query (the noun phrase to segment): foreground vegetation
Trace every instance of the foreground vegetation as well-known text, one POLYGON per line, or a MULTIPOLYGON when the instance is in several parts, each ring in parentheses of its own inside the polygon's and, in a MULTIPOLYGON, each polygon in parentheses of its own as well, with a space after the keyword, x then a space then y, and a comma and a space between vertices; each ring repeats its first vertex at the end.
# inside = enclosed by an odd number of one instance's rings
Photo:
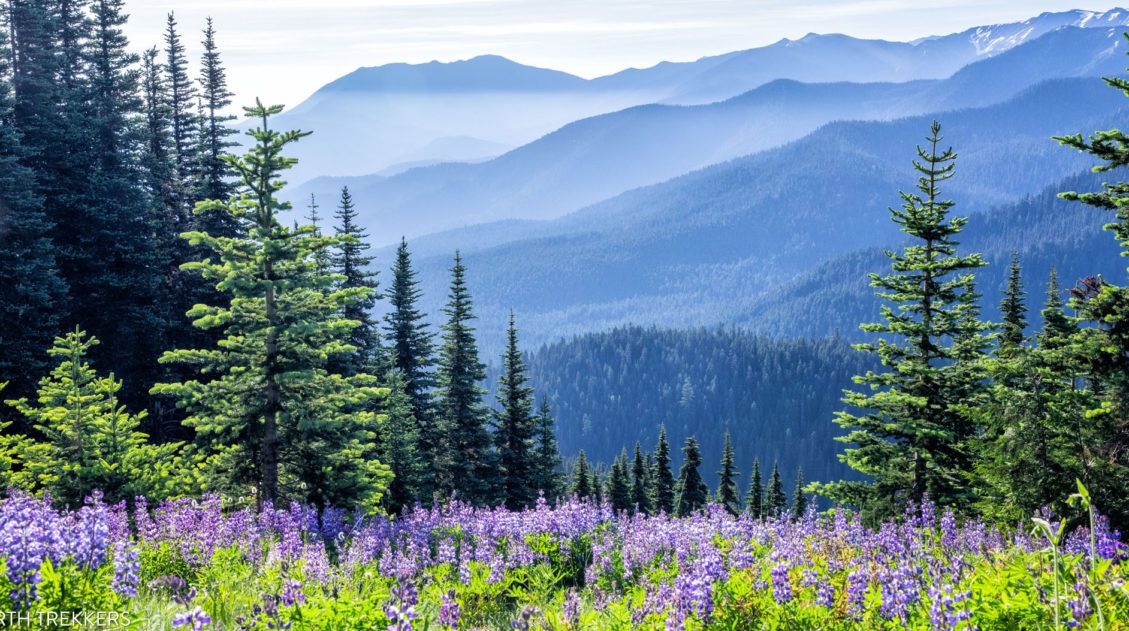
POLYGON ((874 530, 864 526, 858 514, 842 510, 818 516, 812 509, 801 519, 734 517, 716 504, 688 518, 650 517, 574 500, 553 508, 542 502, 527 511, 476 508, 456 502, 442 508, 416 509, 396 518, 352 519, 339 510, 318 511, 296 503, 287 508, 226 507, 219 497, 165 501, 151 510, 143 500, 109 506, 95 496, 76 512, 57 511, 46 501, 18 493, 0 503, 0 543, 5 556, 2 599, 7 612, 115 612, 130 628, 247 629, 632 629, 1126 629, 1129 618, 1129 553, 1098 515, 1066 537, 1064 525, 1047 514, 1030 530, 1003 531, 975 520, 961 523, 929 502, 874 530))

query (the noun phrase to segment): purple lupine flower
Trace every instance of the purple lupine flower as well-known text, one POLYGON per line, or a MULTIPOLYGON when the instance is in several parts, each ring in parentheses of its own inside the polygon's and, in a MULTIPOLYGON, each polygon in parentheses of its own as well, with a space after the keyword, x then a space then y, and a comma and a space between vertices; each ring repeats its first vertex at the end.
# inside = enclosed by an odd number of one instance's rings
POLYGON ((279 596, 281 604, 288 607, 305 602, 305 595, 303 591, 303 584, 297 580, 291 579, 287 579, 279 596))
POLYGON ((785 604, 789 602, 793 599, 793 593, 791 583, 789 577, 789 567, 785 562, 780 562, 773 566, 771 571, 773 590, 773 599, 779 604, 785 604))
POLYGON ((199 606, 189 611, 176 615, 172 622, 172 627, 186 627, 191 631, 201 631, 207 625, 211 624, 211 619, 199 606))
POLYGON ((115 544, 113 557, 114 571, 111 587, 114 592, 124 597, 136 597, 140 570, 140 552, 136 546, 132 546, 122 540, 115 544))
POLYGON ((413 631, 412 620, 418 617, 414 607, 419 597, 413 584, 405 581, 400 583, 398 587, 391 589, 391 599, 384 607, 384 612, 390 623, 387 627, 387 631, 413 631))
POLYGON ((438 618, 438 622, 447 629, 456 630, 459 628, 460 611, 460 606, 456 599, 456 591, 452 589, 441 596, 441 606, 438 618))

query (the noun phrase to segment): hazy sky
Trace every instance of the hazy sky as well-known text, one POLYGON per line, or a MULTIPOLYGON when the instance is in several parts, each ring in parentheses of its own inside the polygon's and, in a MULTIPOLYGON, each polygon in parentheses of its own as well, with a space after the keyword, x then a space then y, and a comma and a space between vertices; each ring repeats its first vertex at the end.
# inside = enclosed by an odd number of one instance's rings
POLYGON ((395 62, 451 61, 488 53, 499 54, 523 63, 563 70, 589 78, 629 67, 646 67, 663 60, 689 61, 703 56, 764 45, 784 37, 795 38, 810 32, 837 32, 862 37, 904 40, 959 31, 972 26, 1025 19, 1041 12, 1078 8, 1106 10, 1115 4, 1081 5, 1068 0, 932 0, 926 8, 918 0, 127 0, 130 39, 138 50, 160 43, 167 13, 174 10, 193 61, 199 56, 199 32, 207 15, 214 18, 231 85, 241 104, 259 95, 265 101, 293 106, 327 82, 358 67, 395 62))

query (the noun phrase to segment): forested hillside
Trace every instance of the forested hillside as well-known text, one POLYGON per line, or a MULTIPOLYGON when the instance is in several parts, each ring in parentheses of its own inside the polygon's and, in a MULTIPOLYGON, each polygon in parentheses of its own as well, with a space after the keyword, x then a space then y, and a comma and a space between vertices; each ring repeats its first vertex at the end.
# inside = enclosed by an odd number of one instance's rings
MULTIPOLYGON (((570 460, 583 448, 594 462, 611 462, 623 447, 639 442, 648 451, 654 448, 660 425, 665 425, 671 444, 680 445, 691 435, 700 443, 707 481, 712 487, 714 465, 720 461, 727 431, 737 447, 737 467, 747 472, 756 457, 766 469, 778 460, 789 484, 798 467, 811 479, 837 479, 850 473, 835 461, 837 428, 826 420, 841 407, 841 391, 851 386, 851 377, 873 367, 872 361, 840 339, 782 340, 731 329, 670 330, 629 327, 557 341, 529 355, 529 377, 556 413, 562 453, 570 460)), ((675 453, 676 466, 683 460, 675 453)))

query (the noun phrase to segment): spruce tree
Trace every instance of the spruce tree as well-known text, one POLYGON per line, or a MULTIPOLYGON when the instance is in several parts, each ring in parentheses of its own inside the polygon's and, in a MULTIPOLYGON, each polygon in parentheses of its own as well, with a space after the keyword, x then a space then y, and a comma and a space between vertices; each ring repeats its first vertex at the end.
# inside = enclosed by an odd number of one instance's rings
POLYGON ((0 224, 0 305, 0 383, 8 383, 7 394, 18 396, 30 394, 34 385, 34 375, 44 374, 48 365, 47 349, 54 337, 66 296, 66 288, 58 273, 54 246, 51 240, 52 225, 42 206, 42 199, 34 191, 34 173, 20 163, 24 152, 19 134, 14 125, 10 84, 10 53, 4 31, 0 28, 0 199, 3 203, 0 224))
POLYGON ((617 511, 630 511, 633 506, 632 502, 631 483, 628 470, 627 454, 624 448, 614 462, 609 476, 606 495, 613 509, 617 511))
POLYGON ((686 442, 683 448, 683 460, 675 490, 675 515, 681 517, 688 516, 705 506, 708 500, 708 489, 701 477, 699 469, 702 462, 700 450, 697 442, 692 436, 687 438, 686 442))
POLYGON ((772 517, 779 517, 786 514, 788 509, 788 504, 783 485, 778 462, 774 462, 773 468, 770 477, 769 486, 766 499, 765 516, 772 517))
POLYGON ((405 391, 405 381, 398 371, 390 370, 386 379, 389 391, 379 416, 378 451, 380 460, 389 467, 393 477, 389 484, 384 503, 390 513, 396 514, 420 500, 421 475, 426 464, 419 459, 417 451, 418 444, 417 425, 411 411, 410 401, 405 391))
POLYGON ((644 514, 651 515, 653 511, 651 499, 648 492, 649 482, 648 469, 645 461, 640 443, 636 441, 632 469, 632 485, 631 492, 633 509, 644 514))
POLYGON ((405 392, 409 399, 413 416, 416 420, 419 443, 417 447, 418 456, 427 466, 421 489, 424 501, 429 501, 442 482, 445 472, 442 462, 445 431, 433 408, 432 389, 435 383, 432 337, 423 313, 416 307, 421 295, 406 241, 402 239, 393 262, 391 285, 387 294, 390 310, 384 317, 385 336, 388 346, 390 366, 400 372, 405 382, 405 392))
POLYGON ((282 152, 308 132, 273 130, 268 123, 283 107, 258 104, 246 110, 259 124, 250 134, 255 141, 247 156, 225 158, 240 178, 239 194, 224 202, 213 200, 199 204, 199 212, 227 211, 241 223, 240 237, 216 236, 196 231, 184 235, 194 247, 210 249, 214 256, 184 266, 201 274, 231 299, 229 305, 196 305, 188 314, 197 328, 222 330, 225 336, 215 348, 168 351, 160 361, 199 367, 201 375, 183 382, 157 384, 152 392, 174 396, 189 414, 186 423, 195 429, 217 489, 236 493, 253 483, 259 502, 295 499, 323 505, 375 507, 386 487, 389 472, 373 454, 377 421, 373 412, 359 410, 382 394, 367 374, 348 378, 326 372, 327 357, 353 350, 345 342, 355 323, 340 317, 343 305, 367 289, 332 289, 340 278, 316 273, 315 254, 334 243, 334 238, 315 236, 309 226, 291 230, 279 222, 278 215, 290 207, 275 196, 284 184, 279 174, 296 162, 282 152))
MULTIPOLYGON (((483 402, 484 390, 480 385, 485 378, 485 368, 479 357, 472 323, 475 318, 461 257, 456 253, 451 273, 448 302, 443 310, 448 319, 443 326, 443 343, 440 351, 438 377, 437 416, 443 430, 432 452, 432 474, 438 477, 443 488, 451 488, 461 500, 480 505, 492 505, 498 498, 499 476, 505 476, 505 462, 501 463, 503 470, 500 474, 489 428, 489 412, 483 402)), ((502 490, 508 506, 510 499, 508 485, 502 490)), ((527 476, 521 482, 528 485, 530 481, 527 476)))
POLYGON ((559 451, 556 437, 555 424, 547 399, 542 399, 540 406, 535 418, 536 439, 534 453, 536 489, 543 493, 547 501, 551 503, 556 501, 561 493, 561 472, 562 460, 559 451))
POLYGON ((586 455, 584 450, 580 450, 572 473, 572 485, 570 490, 573 495, 582 500, 592 496, 591 477, 586 455))
POLYGON ((749 489, 746 498, 746 513, 755 519, 759 519, 765 516, 764 503, 764 488, 759 459, 754 459, 749 489))
POLYGON ((654 472, 652 476, 653 486, 651 491, 652 501, 656 511, 665 513, 669 515, 674 515, 675 499, 675 482, 671 468, 670 450, 666 433, 665 426, 660 426, 659 436, 654 455, 654 472))
POLYGON ((498 399, 500 409, 495 415, 499 460, 506 506, 512 509, 529 506, 536 500, 535 474, 537 470, 536 453, 533 448, 536 426, 533 414, 533 388, 528 385, 525 363, 518 345, 514 313, 510 311, 509 320, 498 399))
POLYGON ((1010 263, 1007 286, 1000 307, 1002 319, 1002 329, 998 336, 998 345, 997 354, 1002 357, 1008 357, 1014 355, 1019 347, 1023 345, 1026 340, 1025 332, 1027 324, 1019 256, 1017 252, 1013 252, 1010 263))
POLYGON ((725 440, 721 465, 721 469, 718 473, 719 477, 719 483, 717 493, 717 502, 733 515, 737 515, 740 511, 740 502, 738 489, 736 481, 737 472, 735 466, 735 456, 728 430, 725 435, 725 440))
MULTIPOLYGON (((220 57, 212 17, 207 17, 202 41, 203 51, 198 79, 200 97, 203 111, 199 119, 199 145, 195 150, 197 161, 195 199, 226 199, 233 189, 232 173, 223 157, 236 143, 229 138, 238 132, 228 124, 237 117, 224 113, 231 106, 232 92, 228 89, 226 73, 220 57)), ((234 236, 235 224, 228 220, 229 215, 217 213, 201 217, 204 230, 217 235, 234 236)))
POLYGON ((803 518, 807 509, 808 500, 804 490, 804 481, 803 470, 802 467, 797 470, 794 490, 793 495, 792 508, 793 516, 797 518, 803 518))
POLYGON ((591 496, 592 500, 595 504, 602 505, 604 502, 603 486, 602 477, 599 471, 593 467, 590 471, 590 477, 589 486, 591 489, 592 494, 591 496))
MULTIPOLYGON (((34 479, 25 464, 29 451, 30 440, 24 435, 8 429, 14 422, 0 419, 0 483, 5 489, 29 491, 34 490, 34 479)), ((0 382, 0 395, 4 392, 8 384, 0 382)))
POLYGON ((379 284, 376 271, 370 271, 372 258, 365 253, 371 246, 367 241, 368 237, 363 228, 356 223, 357 215, 352 198, 347 187, 343 187, 338 207, 334 215, 339 222, 334 228, 338 241, 330 256, 333 271, 343 278, 338 286, 344 289, 364 287, 372 288, 372 292, 347 304, 343 312, 344 318, 361 323, 350 333, 349 342, 356 350, 347 355, 336 369, 340 374, 350 375, 373 370, 383 366, 384 360, 382 356, 378 326, 372 314, 379 296, 379 284))
POLYGON ((954 175, 955 152, 941 149, 940 125, 934 121, 926 149, 918 147, 914 168, 920 175, 915 193, 901 193, 902 209, 890 209, 894 223, 914 240, 900 251, 887 252, 893 263, 892 275, 870 275, 880 297, 895 304, 882 306, 884 322, 864 325, 862 330, 889 336, 856 348, 877 355, 886 370, 858 376, 855 382, 871 387, 871 393, 847 392, 844 403, 865 413, 840 412, 836 421, 850 432, 839 441, 854 444, 839 458, 871 480, 866 482, 844 481, 823 486, 825 492, 837 500, 862 507, 871 516, 895 515, 908 500, 919 504, 926 494, 940 505, 967 507, 971 501, 969 474, 973 466, 970 442, 976 430, 958 407, 975 387, 976 373, 954 356, 953 339, 970 336, 969 327, 984 329, 966 315, 977 306, 971 271, 985 264, 979 255, 958 256, 956 239, 967 219, 948 216, 954 202, 941 198, 939 186, 954 175))
MULTIPOLYGON (((318 212, 321 206, 317 203, 316 194, 311 193, 309 203, 307 206, 308 213, 306 216, 307 223, 314 228, 313 234, 317 236, 322 236, 321 225, 321 216, 318 212)), ((319 273, 328 273, 330 266, 330 257, 328 251, 321 251, 315 255, 315 264, 319 273)))

